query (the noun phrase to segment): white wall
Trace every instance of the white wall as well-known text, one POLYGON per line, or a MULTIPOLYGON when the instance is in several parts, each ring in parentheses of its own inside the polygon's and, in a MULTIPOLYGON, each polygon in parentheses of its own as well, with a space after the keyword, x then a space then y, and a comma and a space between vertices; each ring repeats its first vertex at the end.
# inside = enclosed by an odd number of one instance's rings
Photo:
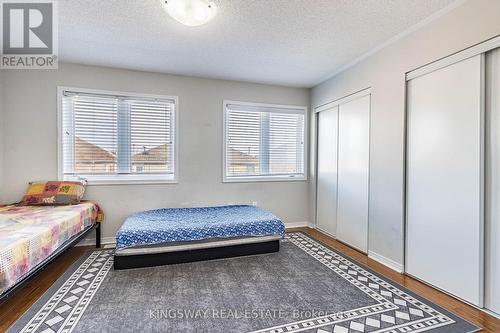
POLYGON ((57 179, 57 85, 66 86, 171 95, 179 96, 179 184, 89 186, 85 198, 97 201, 103 208, 107 217, 103 227, 103 237, 112 237, 128 214, 143 210, 165 207, 257 202, 261 206, 272 211, 287 222, 302 222, 308 220, 307 181, 292 182, 222 183, 222 105, 224 99, 309 106, 309 90, 305 89, 186 77, 62 63, 56 71, 41 70, 4 72, 5 121, 4 202, 19 201, 29 181, 57 179))
POLYGON ((3 157, 4 153, 3 146, 4 131, 3 122, 4 118, 3 105, 3 76, 4 71, 0 69, 0 203, 4 202, 3 201, 4 186, 3 181, 3 157))
MULTIPOLYGON (((470 0, 465 3, 410 34, 384 48, 356 65, 313 88, 311 94, 311 105, 315 107, 368 87, 372 87, 371 133, 369 236, 369 250, 402 266, 404 255, 404 141, 405 107, 405 73, 427 63, 431 62, 500 34, 500 0, 470 0)), ((314 214, 314 205, 315 181, 310 181, 310 215, 312 221, 314 214)), ((314 177, 314 162, 310 170, 314 177)), ((311 139, 311 148, 315 144, 311 139)), ((312 120, 311 129, 315 128, 312 120)))

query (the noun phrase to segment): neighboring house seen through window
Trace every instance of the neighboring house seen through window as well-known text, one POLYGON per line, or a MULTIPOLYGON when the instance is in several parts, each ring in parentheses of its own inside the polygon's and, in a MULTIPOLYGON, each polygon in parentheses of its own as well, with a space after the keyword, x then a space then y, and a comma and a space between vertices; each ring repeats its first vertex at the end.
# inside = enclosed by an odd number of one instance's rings
POLYGON ((224 106, 224 181, 254 181, 277 180, 305 180, 305 124, 306 108, 297 106, 287 106, 241 102, 225 101, 224 106))
POLYGON ((171 182, 176 180, 175 123, 177 99, 175 97, 122 93, 69 88, 59 88, 60 106, 60 178, 67 179, 85 178, 91 183, 171 182))

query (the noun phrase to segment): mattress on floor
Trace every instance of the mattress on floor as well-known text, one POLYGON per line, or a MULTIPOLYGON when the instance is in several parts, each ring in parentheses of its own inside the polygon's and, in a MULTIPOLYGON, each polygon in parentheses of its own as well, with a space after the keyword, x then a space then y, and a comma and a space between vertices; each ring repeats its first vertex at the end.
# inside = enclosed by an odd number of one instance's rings
POLYGON ((169 251, 167 247, 172 246, 180 246, 176 250, 182 249, 182 246, 192 246, 187 249, 202 248, 208 247, 200 244, 212 242, 211 246, 221 246, 228 245, 227 241, 245 243, 259 241, 267 241, 282 238, 285 232, 285 227, 282 221, 273 214, 257 207, 248 205, 232 205, 228 206, 193 208, 170 208, 147 211, 134 214, 128 217, 118 231, 116 237, 116 255, 133 254, 134 251, 125 251, 125 249, 142 249, 137 253, 143 253, 147 250, 157 252, 169 251), (158 245, 152 250, 152 245, 158 245))
POLYGON ((174 242, 169 242, 157 244, 124 248, 115 250, 115 256, 121 256, 138 255, 177 252, 178 251, 185 251, 200 250, 204 249, 237 245, 261 243, 263 242, 278 241, 283 237, 279 235, 273 235, 269 236, 238 237, 224 238, 214 238, 196 241, 174 242))
POLYGON ((33 269, 39 265, 67 241, 90 226, 96 221, 98 210, 97 204, 86 202, 75 205, 65 206, 18 206, 12 205, 0 207, 0 295, 20 280, 33 269))

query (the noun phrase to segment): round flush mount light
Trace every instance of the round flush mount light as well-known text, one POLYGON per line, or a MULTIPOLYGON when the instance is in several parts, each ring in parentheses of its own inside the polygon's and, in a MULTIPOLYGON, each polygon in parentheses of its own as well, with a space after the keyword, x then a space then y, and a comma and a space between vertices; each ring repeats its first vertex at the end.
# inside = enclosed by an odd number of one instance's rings
POLYGON ((216 7, 211 1, 205 0, 164 0, 163 3, 165 9, 170 16, 179 22, 187 26, 198 26, 206 23, 214 17, 216 12, 216 7))

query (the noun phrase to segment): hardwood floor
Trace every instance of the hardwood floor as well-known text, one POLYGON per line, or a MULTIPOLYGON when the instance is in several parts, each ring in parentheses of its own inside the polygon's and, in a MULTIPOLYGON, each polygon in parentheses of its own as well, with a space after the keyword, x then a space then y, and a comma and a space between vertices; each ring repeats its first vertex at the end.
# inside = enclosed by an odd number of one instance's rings
POLYGON ((0 332, 4 332, 34 303, 40 298, 43 294, 70 266, 88 250, 94 247, 72 247, 63 253, 38 274, 24 285, 24 286, 12 295, 0 305, 0 332))
MULTIPOLYGON (((500 332, 500 320, 464 303, 412 278, 398 273, 371 259, 359 252, 314 229, 308 228, 294 228, 286 230, 290 232, 299 231, 306 233, 359 262, 366 265, 375 271, 424 297, 484 329, 482 332, 495 333, 500 332)), ((82 254, 90 248, 86 247, 73 247, 56 259, 22 288, 0 305, 0 332, 4 332, 58 279, 82 254)))
POLYGON ((457 315, 475 324, 483 329, 481 332, 494 333, 500 332, 500 320, 480 310, 466 304, 442 292, 408 276, 401 274, 370 258, 366 255, 316 230, 309 228, 295 228, 293 229, 287 229, 287 232, 301 231, 326 244, 358 262, 364 264, 385 277, 399 284, 457 315))

